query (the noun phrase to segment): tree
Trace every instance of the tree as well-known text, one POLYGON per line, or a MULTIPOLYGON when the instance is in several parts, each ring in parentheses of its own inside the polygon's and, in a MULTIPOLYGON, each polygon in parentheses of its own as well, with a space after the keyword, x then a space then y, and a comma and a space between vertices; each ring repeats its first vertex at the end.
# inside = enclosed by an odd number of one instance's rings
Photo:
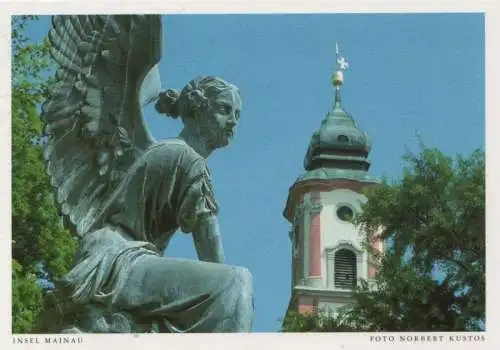
POLYGON ((43 307, 43 289, 38 283, 40 279, 54 280, 66 273, 71 262, 77 244, 75 239, 62 225, 60 215, 54 199, 53 190, 45 171, 40 142, 43 138, 43 126, 39 113, 39 106, 47 96, 50 82, 44 75, 52 67, 48 57, 49 49, 47 41, 36 43, 26 38, 25 31, 28 24, 38 18, 34 16, 13 16, 12 21, 12 148, 12 300, 13 333, 31 332, 43 307))
MULTIPOLYGON (((409 153, 404 157, 405 165, 402 179, 390 183, 386 180, 379 186, 368 189, 366 193, 368 201, 360 215, 355 220, 355 224, 362 226, 369 233, 383 227, 382 237, 387 244, 387 251, 380 258, 380 269, 371 284, 363 280, 353 295, 355 302, 334 316, 325 315, 321 316, 289 314, 282 328, 286 331, 305 331, 313 329, 317 331, 440 331, 483 330, 485 320, 485 158, 483 150, 476 150, 469 157, 458 156, 454 159, 446 156, 436 149, 430 149, 422 145, 421 152, 416 155, 409 153)), ((369 235, 365 241, 365 248, 370 250, 369 235)))

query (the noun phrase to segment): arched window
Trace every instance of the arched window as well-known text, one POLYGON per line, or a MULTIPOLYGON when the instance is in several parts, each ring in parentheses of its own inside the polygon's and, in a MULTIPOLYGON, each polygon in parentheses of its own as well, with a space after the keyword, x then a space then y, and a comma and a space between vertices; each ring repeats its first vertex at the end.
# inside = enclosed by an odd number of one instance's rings
POLYGON ((357 279, 357 272, 356 255, 353 251, 344 248, 339 250, 335 253, 334 262, 334 283, 336 288, 352 289, 355 288, 357 279))

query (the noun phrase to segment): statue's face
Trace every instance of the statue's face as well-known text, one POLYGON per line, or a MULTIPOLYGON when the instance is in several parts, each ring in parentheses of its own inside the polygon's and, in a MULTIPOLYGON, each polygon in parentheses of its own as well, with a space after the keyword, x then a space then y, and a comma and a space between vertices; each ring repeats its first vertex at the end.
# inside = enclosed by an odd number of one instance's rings
POLYGON ((233 89, 228 89, 221 92, 209 99, 209 104, 207 112, 203 119, 203 131, 213 149, 224 147, 228 145, 234 136, 238 122, 239 122, 241 110, 241 99, 237 90, 233 89))

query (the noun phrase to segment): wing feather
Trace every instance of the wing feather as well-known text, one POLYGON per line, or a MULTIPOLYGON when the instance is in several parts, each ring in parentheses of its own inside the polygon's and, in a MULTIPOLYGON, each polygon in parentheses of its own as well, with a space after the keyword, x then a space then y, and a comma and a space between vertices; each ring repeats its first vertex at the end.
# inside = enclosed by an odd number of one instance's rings
POLYGON ((81 59, 78 57, 72 57, 70 56, 71 52, 67 49, 63 51, 64 50, 57 50, 53 48, 51 50, 51 56, 55 59, 57 63, 66 69, 68 69, 75 72, 78 72, 83 63, 81 59))
POLYGON ((101 207, 111 194, 125 172, 143 151, 149 147, 153 140, 145 124, 140 104, 139 93, 144 78, 150 69, 159 62, 161 55, 161 35, 162 29, 160 16, 146 15, 107 15, 103 16, 87 15, 53 16, 49 37, 51 45, 51 55, 58 65, 55 83, 51 90, 51 96, 43 106, 42 113, 45 123, 45 132, 48 138, 44 153, 46 168, 52 184, 56 189, 56 197, 62 212, 80 235, 85 235, 93 225, 101 207))

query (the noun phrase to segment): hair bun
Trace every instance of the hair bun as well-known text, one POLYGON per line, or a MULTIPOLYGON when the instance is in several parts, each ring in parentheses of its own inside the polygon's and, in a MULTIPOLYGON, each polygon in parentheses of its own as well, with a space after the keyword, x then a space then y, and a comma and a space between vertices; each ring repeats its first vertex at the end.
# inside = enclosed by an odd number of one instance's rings
POLYGON ((160 113, 165 114, 173 118, 177 118, 180 116, 178 102, 180 94, 177 90, 169 89, 160 93, 158 100, 155 105, 155 109, 160 113))

